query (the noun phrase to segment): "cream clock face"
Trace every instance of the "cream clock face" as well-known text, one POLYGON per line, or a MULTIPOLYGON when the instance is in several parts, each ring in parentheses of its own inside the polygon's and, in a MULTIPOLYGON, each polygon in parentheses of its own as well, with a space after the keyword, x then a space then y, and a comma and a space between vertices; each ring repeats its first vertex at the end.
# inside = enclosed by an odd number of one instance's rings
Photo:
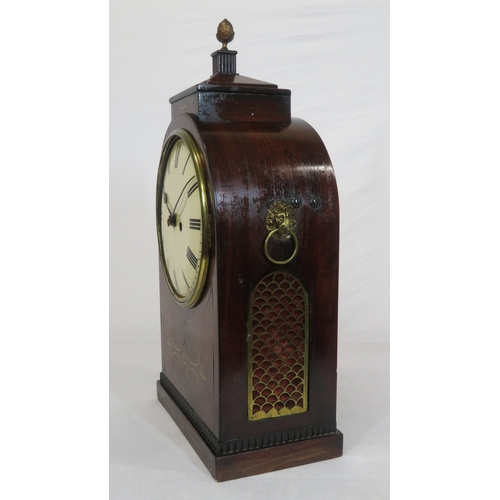
POLYGON ((162 160, 161 176, 159 180, 157 205, 160 252, 165 273, 170 290, 177 301, 185 307, 194 307, 201 297, 206 279, 208 260, 208 220, 206 187, 203 177, 202 158, 192 138, 186 131, 178 130, 171 135, 166 146, 166 155, 162 160))

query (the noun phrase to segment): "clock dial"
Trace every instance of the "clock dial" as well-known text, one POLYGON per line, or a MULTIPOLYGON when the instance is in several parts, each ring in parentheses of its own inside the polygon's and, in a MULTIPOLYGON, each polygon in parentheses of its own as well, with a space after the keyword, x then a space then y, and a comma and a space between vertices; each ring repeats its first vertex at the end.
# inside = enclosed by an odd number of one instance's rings
POLYGON ((201 163, 201 156, 191 136, 182 130, 173 133, 167 143, 158 186, 158 225, 160 249, 165 274, 171 291, 176 300, 185 307, 193 307, 200 299, 206 278, 208 255, 208 221, 206 191, 201 163))

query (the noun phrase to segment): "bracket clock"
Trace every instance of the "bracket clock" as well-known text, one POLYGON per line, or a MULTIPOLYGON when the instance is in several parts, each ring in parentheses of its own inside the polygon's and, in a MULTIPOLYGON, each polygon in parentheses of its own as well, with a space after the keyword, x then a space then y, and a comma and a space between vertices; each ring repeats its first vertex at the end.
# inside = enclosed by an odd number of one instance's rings
POLYGON ((342 455, 342 435, 336 424, 337 327, 339 240, 339 206, 335 175, 326 148, 315 130, 303 120, 291 117, 290 106, 291 92, 276 85, 239 75, 236 71, 236 51, 227 48, 235 33, 226 19, 218 26, 217 37, 223 46, 213 54, 213 76, 171 98, 172 120, 165 136, 159 166, 156 195, 157 229, 159 247, 162 367, 157 386, 158 398, 216 480, 223 481, 337 457, 342 455))

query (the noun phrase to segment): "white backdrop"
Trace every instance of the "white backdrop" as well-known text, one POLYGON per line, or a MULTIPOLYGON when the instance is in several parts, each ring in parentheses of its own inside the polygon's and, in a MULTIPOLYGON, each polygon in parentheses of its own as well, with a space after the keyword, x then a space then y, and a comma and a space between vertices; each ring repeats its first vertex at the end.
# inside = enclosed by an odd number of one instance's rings
POLYGON ((178 2, 167 0, 110 1, 110 482, 111 499, 149 499, 300 498, 385 499, 389 497, 389 2, 385 0, 291 0, 239 2, 227 0, 178 2), (214 35, 221 19, 229 18, 237 34, 230 47, 238 52, 238 73, 292 90, 292 115, 306 120, 318 131, 328 150, 337 175, 341 207, 341 245, 339 313, 338 426, 344 434, 344 456, 338 459, 217 485, 156 399, 155 384, 161 369, 157 253, 154 200, 157 168, 163 137, 170 120, 169 97, 211 76, 211 52, 220 47, 214 35))

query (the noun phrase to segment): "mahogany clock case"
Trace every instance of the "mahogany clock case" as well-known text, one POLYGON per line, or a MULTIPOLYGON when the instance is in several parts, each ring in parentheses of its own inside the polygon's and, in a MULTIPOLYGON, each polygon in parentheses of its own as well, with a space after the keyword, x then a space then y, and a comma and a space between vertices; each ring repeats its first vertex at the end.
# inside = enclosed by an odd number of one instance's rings
MULTIPOLYGON (((252 500, 256 498, 389 498, 389 76, 389 2, 323 0, 230 2, 218 2, 114 2, 110 4, 109 76, 110 91, 109 110, 109 141, 110 357, 109 403, 110 427, 110 496, 115 500, 201 498, 252 500), (341 245, 340 256, 338 379, 336 421, 344 436, 344 457, 220 484, 216 482, 157 398, 156 385, 161 368, 158 244, 155 223, 155 189, 162 142, 172 117, 169 98, 212 74, 210 52, 221 46, 214 37, 217 23, 227 15, 237 32, 229 46, 238 50, 238 72, 291 88, 292 115, 306 120, 320 134, 334 167, 340 196, 341 245)), ((302 211, 313 212, 304 195, 302 211)), ((89 196, 85 187, 80 196, 83 203, 89 196)), ((295 265, 304 257, 299 246, 295 265)), ((102 383, 96 381, 96 389, 102 391, 102 383)), ((304 227, 298 226, 297 237, 304 227)))
MULTIPOLYGON (((211 248, 207 281, 200 303, 192 309, 182 308, 171 295, 164 274, 160 272, 162 371, 158 386, 158 397, 216 479, 225 480, 340 456, 342 452, 342 436, 336 425, 337 307, 338 297, 339 205, 335 176, 326 148, 315 130, 303 120, 290 118, 289 91, 272 87, 266 96, 247 86, 243 82, 239 94, 205 92, 200 85, 171 99, 173 118, 165 137, 178 128, 188 131, 203 156, 209 195, 208 204, 211 221, 211 248), (252 291, 265 276, 282 271, 297 278, 307 292, 309 299, 308 408, 305 412, 283 417, 253 421, 248 419, 248 389, 249 383, 247 342, 249 314, 252 291), (275 264, 266 257, 263 246, 267 236, 266 217, 271 206, 278 201, 294 204, 296 218, 296 256, 286 265, 275 264), (267 105, 271 112, 260 119, 267 105)), ((270 243, 268 252, 279 261, 285 260, 294 250, 292 241, 270 243)), ((226 82, 219 76, 217 91, 226 82)))

